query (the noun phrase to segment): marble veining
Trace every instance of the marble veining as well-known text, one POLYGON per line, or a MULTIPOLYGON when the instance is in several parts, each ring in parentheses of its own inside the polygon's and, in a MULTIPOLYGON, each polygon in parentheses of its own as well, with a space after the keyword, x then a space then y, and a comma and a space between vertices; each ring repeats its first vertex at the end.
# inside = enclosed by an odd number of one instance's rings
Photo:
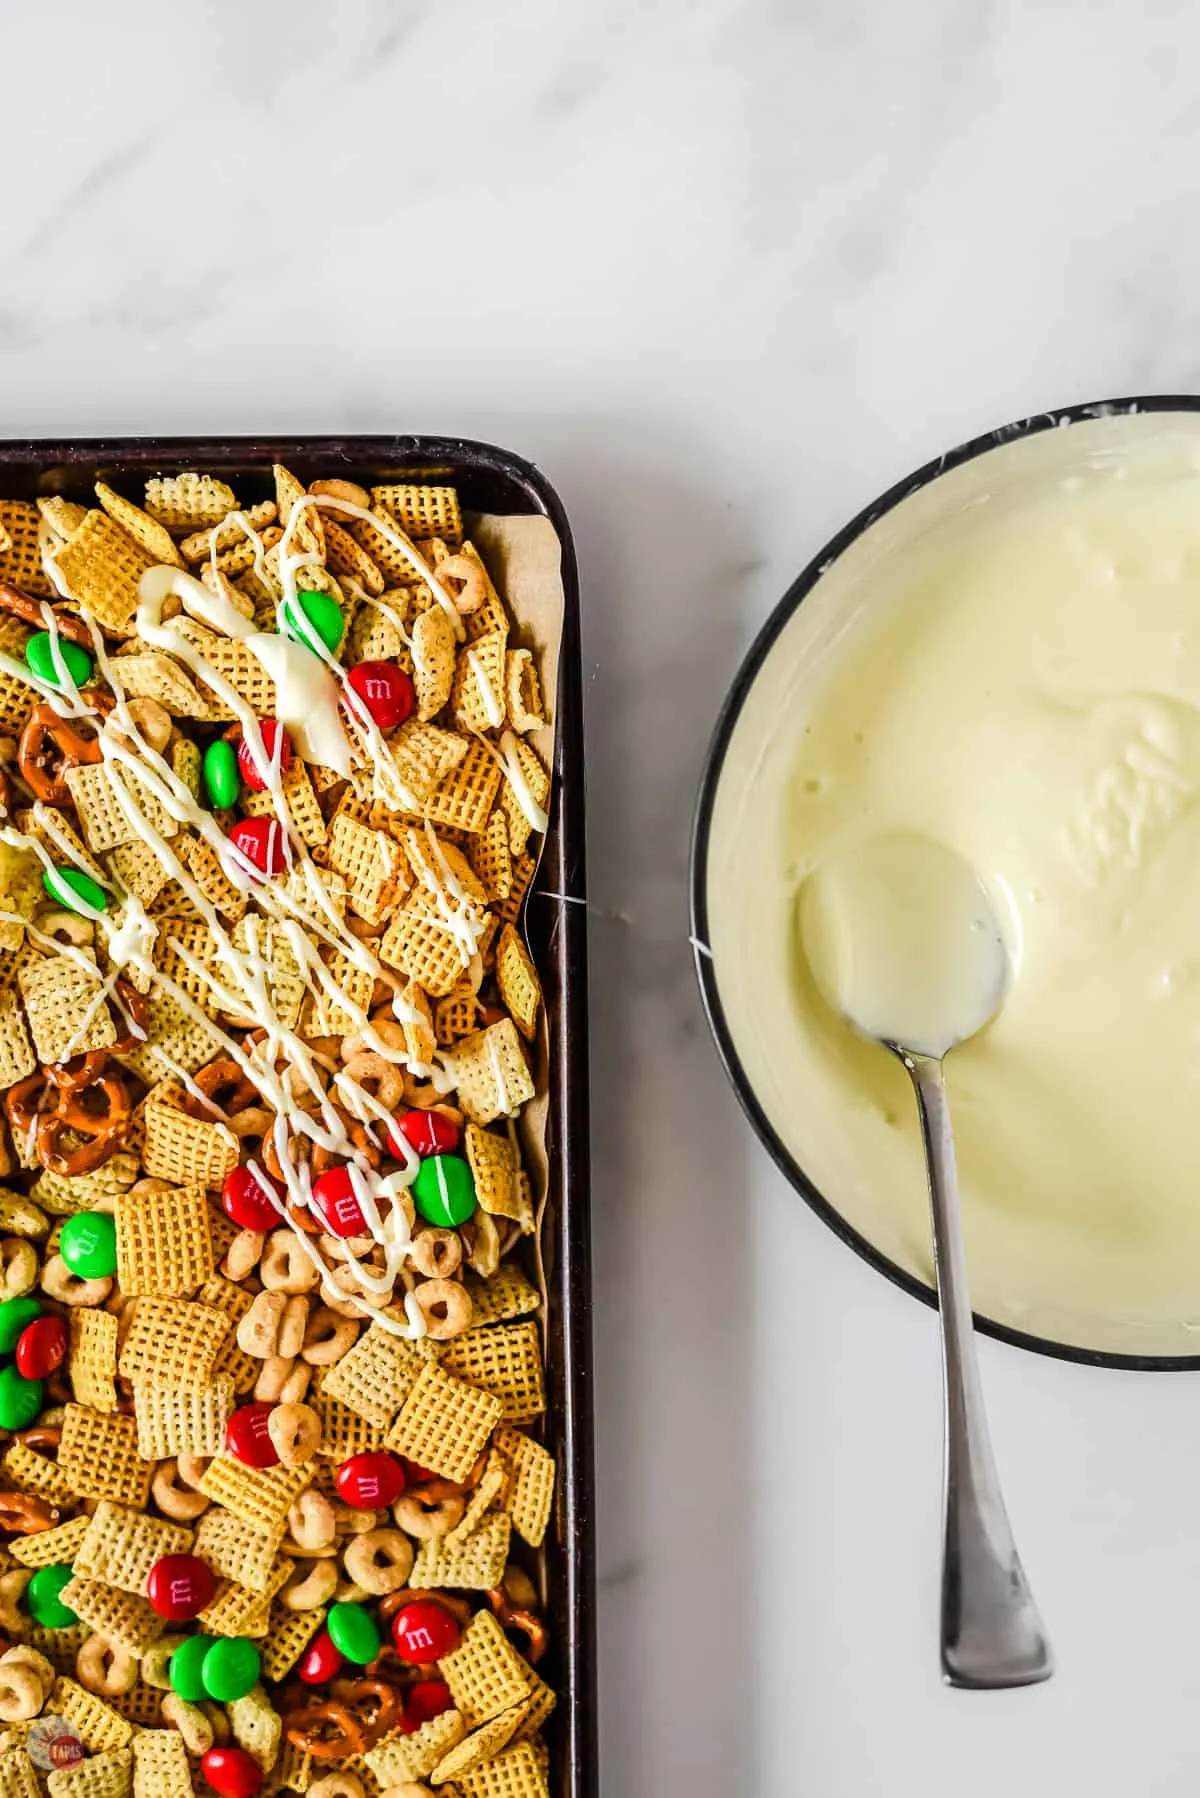
POLYGON ((1200 16, 1183 0, 1133 8, 1117 0, 591 0, 294 1, 286 8, 181 0, 167 10, 51 2, 2 14, 0 381, 5 435, 340 428, 456 431, 508 443, 545 466, 572 512, 584 571, 595 999, 595 1170, 604 1792, 698 1798, 1045 1792, 1183 1798, 1197 1766, 1193 1617, 1200 1605, 1193 1381, 1095 1374, 984 1345, 984 1373, 1014 1518, 1063 1668, 1047 1689, 995 1698, 942 1692, 935 1671, 938 1410, 935 1320, 858 1264, 793 1198, 751 1141, 715 1063, 695 995, 684 890, 691 807, 707 736, 739 654, 792 575, 845 519, 895 478, 962 437, 1052 403, 1200 384, 1197 64, 1200 16))

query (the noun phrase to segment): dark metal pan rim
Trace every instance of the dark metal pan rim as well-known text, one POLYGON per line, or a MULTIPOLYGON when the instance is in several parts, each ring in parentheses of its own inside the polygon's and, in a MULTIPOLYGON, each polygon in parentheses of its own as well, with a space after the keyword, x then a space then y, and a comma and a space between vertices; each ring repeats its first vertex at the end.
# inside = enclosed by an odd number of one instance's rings
MULTIPOLYGON (((968 440, 905 477, 860 512, 819 551, 790 586, 761 629, 736 674, 717 721, 706 757, 693 824, 690 872, 691 930, 698 984, 718 1053, 741 1107, 774 1164, 833 1233, 900 1289, 930 1306, 936 1306, 936 1293, 860 1234, 810 1180, 767 1118, 742 1064, 723 1009, 708 943, 707 870, 712 813, 728 747, 752 686, 781 632, 830 564, 879 519, 940 475, 1019 438, 1121 414, 1200 412, 1200 394, 1138 396, 1069 405, 1034 414, 968 440)), ((1200 1356, 1140 1355, 1094 1350, 1021 1331, 979 1313, 974 1318, 978 1330, 1007 1344, 1053 1358, 1088 1366, 1152 1372, 1200 1371, 1200 1356)))

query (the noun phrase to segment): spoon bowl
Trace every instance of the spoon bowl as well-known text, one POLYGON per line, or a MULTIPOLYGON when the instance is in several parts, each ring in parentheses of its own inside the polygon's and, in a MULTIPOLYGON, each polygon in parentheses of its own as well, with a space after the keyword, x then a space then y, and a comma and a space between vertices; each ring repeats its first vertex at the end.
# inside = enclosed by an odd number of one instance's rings
POLYGON ((983 1028, 1001 1007, 1010 977, 1010 962, 1000 926, 986 890, 973 869, 950 848, 917 832, 895 832, 872 837, 812 873, 801 887, 797 908, 801 947, 823 999, 861 1035, 891 1048, 939 1058, 983 1028))

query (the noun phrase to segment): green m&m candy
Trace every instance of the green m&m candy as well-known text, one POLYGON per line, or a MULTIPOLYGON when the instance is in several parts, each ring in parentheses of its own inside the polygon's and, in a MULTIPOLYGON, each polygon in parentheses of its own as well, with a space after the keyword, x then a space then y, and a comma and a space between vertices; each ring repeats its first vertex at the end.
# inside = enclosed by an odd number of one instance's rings
POLYGON ((64 908, 86 914, 87 908, 102 912, 107 908, 107 895, 102 887, 84 871, 73 868, 56 868, 43 871, 42 879, 44 888, 48 895, 64 908))
POLYGON ((345 627, 340 607, 328 593, 311 591, 298 591, 294 600, 286 601, 283 610, 284 627, 288 635, 315 650, 318 641, 331 655, 335 654, 341 643, 345 627))
POLYGON ((217 739, 206 748, 202 762, 202 775, 204 787, 210 803, 215 809, 227 809, 235 804, 240 794, 240 782, 234 745, 223 739, 217 739))
POLYGON ((473 1178, 469 1165, 461 1157, 446 1154, 429 1156, 423 1159, 411 1189, 416 1208, 425 1221, 440 1227, 456 1227, 470 1219, 478 1206, 473 1178))
POLYGON ((212 1642, 203 1658, 200 1670, 205 1695, 218 1702, 230 1703, 247 1695, 258 1682, 261 1671, 261 1657, 253 1642, 244 1638, 218 1638, 212 1642))
POLYGON ((12 1363, 0 1368, 0 1428, 12 1431, 23 1429, 31 1425, 42 1409, 44 1392, 42 1380, 24 1378, 12 1363))
POLYGON ((184 1640, 171 1657, 168 1664, 168 1676, 172 1689, 188 1703, 199 1703, 209 1695, 201 1677, 201 1669, 208 1652, 216 1643, 216 1638, 199 1633, 184 1640))
POLYGON ((58 1563, 39 1568, 29 1581, 24 1595, 27 1608, 34 1621, 45 1628, 60 1629, 69 1627, 78 1621, 77 1614, 61 1600, 61 1592, 73 1577, 73 1568, 68 1564, 58 1563))
POLYGON ((59 1247, 63 1259, 72 1273, 83 1279, 104 1278, 116 1273, 117 1263, 115 1218, 107 1212, 79 1213, 67 1219, 62 1228, 59 1247))
POLYGON ((42 1315, 42 1307, 36 1299, 25 1295, 0 1302, 0 1353, 11 1353, 25 1328, 42 1315))
POLYGON ((380 1653, 382 1642, 381 1634, 371 1614, 360 1605, 342 1601, 330 1607, 326 1619, 326 1630, 334 1645, 346 1660, 358 1665, 366 1665, 380 1653))
MULTIPOLYGON (((24 651, 26 662, 32 673, 45 682, 59 689, 63 684, 56 669, 51 635, 45 631, 34 634, 28 641, 24 651)), ((84 649, 72 642, 59 638, 58 655, 76 688, 84 686, 94 669, 92 659, 84 649)))

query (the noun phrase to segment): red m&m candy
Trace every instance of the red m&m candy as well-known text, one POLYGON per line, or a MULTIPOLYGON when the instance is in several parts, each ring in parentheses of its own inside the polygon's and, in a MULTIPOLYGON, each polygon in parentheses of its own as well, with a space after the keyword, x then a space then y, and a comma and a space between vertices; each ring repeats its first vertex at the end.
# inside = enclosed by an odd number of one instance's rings
POLYGON ((221 1202, 226 1215, 240 1228, 262 1233, 278 1228, 282 1221, 278 1207, 271 1200, 268 1192, 275 1191, 281 1200, 286 1196, 285 1186, 264 1173, 258 1178, 246 1166, 238 1166, 227 1175, 222 1187, 221 1202))
POLYGON ((357 1453, 342 1463, 336 1474, 336 1485, 343 1502, 356 1509, 368 1510, 389 1507, 406 1489, 406 1477, 400 1460, 385 1451, 357 1453))
POLYGON ((409 1690, 404 1707, 402 1733, 412 1733, 425 1723, 453 1708, 453 1699, 449 1689, 441 1680, 418 1681, 409 1690))
POLYGON ((208 1785, 223 1798, 255 1798, 262 1788, 264 1775, 252 1756, 243 1748, 222 1746, 210 1749, 203 1756, 200 1763, 201 1772, 208 1785))
POLYGON ((286 834, 276 818, 254 817, 238 823, 230 834, 230 839, 255 870, 264 875, 275 875, 283 872, 289 864, 290 856, 286 834))
POLYGON ((403 1152, 394 1141, 394 1131, 400 1132, 412 1149, 422 1156, 450 1153, 457 1147, 459 1140, 459 1129, 453 1122, 437 1111, 412 1110, 396 1120, 394 1127, 389 1127, 389 1133, 393 1138, 393 1146, 398 1154, 403 1152))
POLYGON ((313 1639, 298 1664, 296 1670, 299 1678, 306 1683, 317 1685, 326 1683, 336 1675, 344 1664, 344 1658, 333 1642, 326 1629, 321 1629, 313 1639))
POLYGON ((28 1324, 17 1340, 15 1352, 16 1365, 20 1374, 30 1380, 47 1378, 64 1360, 67 1346, 67 1330, 61 1318, 48 1314, 28 1324))
POLYGON ((314 1210, 328 1233, 343 1238, 369 1234, 369 1227, 354 1186, 350 1167, 342 1165, 331 1169, 319 1176, 312 1186, 312 1197, 314 1210))
POLYGON ((147 1577, 146 1596, 156 1613, 169 1621, 185 1621, 198 1615, 212 1600, 215 1590, 215 1577, 208 1563, 194 1555, 182 1553, 160 1557, 154 1562, 147 1577))
POLYGON ((413 684, 407 673, 396 664, 383 661, 364 661, 349 669, 347 683, 378 727, 383 730, 390 730, 402 724, 411 713, 414 702, 413 684))
POLYGON ((236 1408, 229 1420, 226 1431, 227 1446, 231 1454, 248 1466, 263 1470, 278 1463, 279 1456, 269 1436, 268 1421, 272 1406, 265 1402, 252 1402, 236 1408))
POLYGON ((392 1624, 393 1643, 401 1660, 412 1665, 426 1665, 440 1660, 458 1647, 460 1632, 456 1619, 444 1608, 432 1600, 415 1600, 397 1611, 392 1624))
MULTIPOLYGON (((258 722, 267 761, 278 764, 280 772, 289 768, 293 758, 291 744, 286 731, 276 720, 268 718, 258 722)), ((255 791, 264 791, 267 785, 260 772, 248 739, 244 735, 238 744, 237 757, 238 768, 246 785, 255 791)))

